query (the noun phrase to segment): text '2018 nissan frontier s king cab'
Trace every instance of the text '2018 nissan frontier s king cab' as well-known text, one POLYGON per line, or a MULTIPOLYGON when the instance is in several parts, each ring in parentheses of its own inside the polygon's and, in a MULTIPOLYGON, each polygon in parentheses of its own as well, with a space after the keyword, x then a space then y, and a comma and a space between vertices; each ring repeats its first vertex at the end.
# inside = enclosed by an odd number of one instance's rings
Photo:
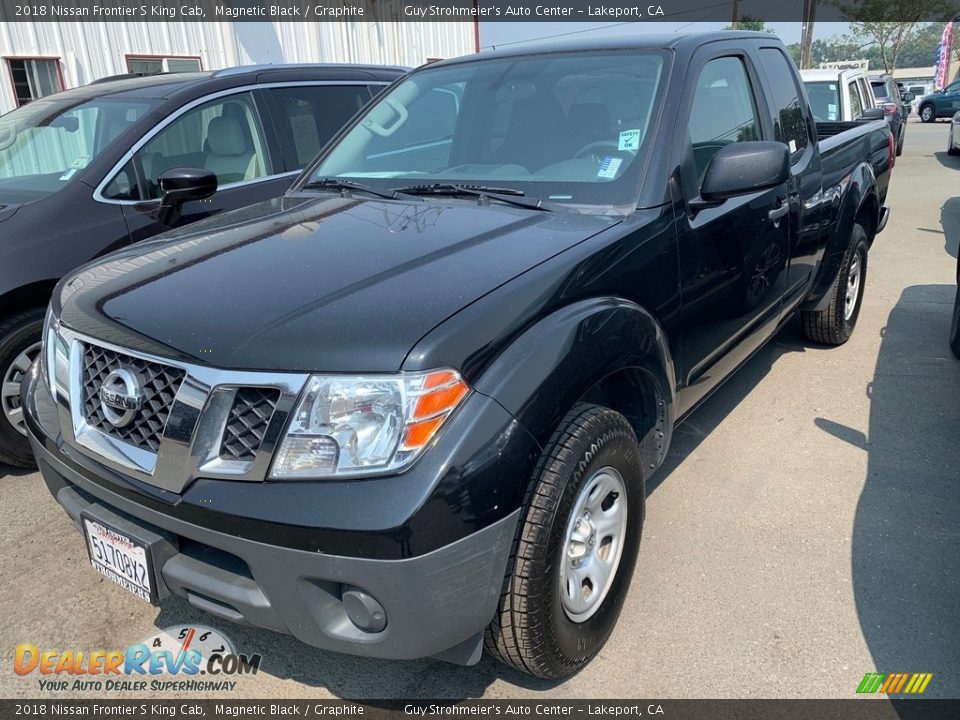
MULTIPOLYGON (((615 627, 638 556, 645 508, 644 481, 665 460, 673 427, 796 314, 811 341, 839 346, 854 330, 863 294, 868 248, 887 220, 884 203, 895 151, 885 122, 853 123, 821 141, 797 72, 777 39, 764 33, 725 33, 644 37, 484 54, 431 64, 396 82, 340 133, 284 197, 200 222, 86 265, 59 283, 48 312, 43 350, 21 391, 33 450, 50 491, 78 525, 95 567, 141 597, 156 602, 171 594, 222 618, 290 634, 315 647, 384 658, 435 657, 469 665, 487 650, 522 671, 546 678, 568 677, 595 656, 615 627)), ((187 169, 165 176, 166 207, 211 189, 202 171, 187 169)))

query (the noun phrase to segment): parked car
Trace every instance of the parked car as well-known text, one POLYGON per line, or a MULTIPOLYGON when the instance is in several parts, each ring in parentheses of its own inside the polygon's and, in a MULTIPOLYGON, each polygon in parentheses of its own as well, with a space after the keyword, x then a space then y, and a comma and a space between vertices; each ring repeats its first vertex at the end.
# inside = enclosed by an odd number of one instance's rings
POLYGON ((902 154, 910 103, 914 98, 912 93, 901 94, 900 90, 897 84, 889 74, 870 74, 870 80, 876 102, 878 106, 883 108, 886 117, 896 140, 897 156, 902 154))
MULTIPOLYGON (((83 530, 95 567, 147 600, 174 594, 222 618, 290 633, 311 645, 367 656, 477 662, 483 647, 520 671, 547 678, 568 677, 598 653, 617 622, 637 559, 644 515, 644 481, 665 460, 674 427, 795 315, 813 342, 837 346, 851 337, 861 308, 869 247, 888 219, 885 202, 894 155, 893 138, 885 121, 816 127, 797 71, 779 39, 766 33, 725 32, 680 36, 642 36, 485 53, 420 67, 354 118, 283 197, 209 219, 84 266, 58 284, 47 316, 44 348, 22 388, 29 435, 48 489, 83 530)), ((199 170, 166 175, 167 188, 204 194, 199 170)))
POLYGON ((20 381, 39 349, 43 313, 53 286, 66 272, 98 256, 167 229, 157 214, 161 194, 158 178, 166 169, 186 165, 209 169, 215 174, 219 189, 215 196, 184 204, 177 226, 282 194, 323 144, 376 93, 406 71, 398 68, 330 65, 245 67, 213 72, 159 75, 110 80, 44 97, 0 117, 0 219, 3 235, 0 252, 0 463, 28 466, 32 461, 24 429, 18 389, 20 381))
POLYGON ((817 122, 848 122, 860 119, 865 111, 876 107, 870 80, 865 71, 861 69, 810 69, 801 71, 801 77, 804 83, 814 117, 817 122))
POLYGON ((949 155, 956 155, 960 154, 960 110, 952 116, 952 118, 948 135, 948 142, 947 151, 949 155))
POLYGON ((945 88, 923 97, 918 108, 918 113, 922 122, 933 122, 938 118, 953 117, 956 112, 960 111, 960 80, 951 83, 945 88))

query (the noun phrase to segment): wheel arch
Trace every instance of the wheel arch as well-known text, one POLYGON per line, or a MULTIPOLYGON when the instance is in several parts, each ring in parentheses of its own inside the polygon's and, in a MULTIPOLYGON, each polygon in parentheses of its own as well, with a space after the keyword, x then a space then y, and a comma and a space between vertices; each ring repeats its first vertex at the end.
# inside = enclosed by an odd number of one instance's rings
POLYGON ((58 279, 48 279, 33 282, 13 288, 0 296, 0 319, 20 311, 33 307, 46 307, 57 283, 58 279))
POLYGON ((621 413, 629 420, 637 435, 645 470, 648 474, 661 464, 668 449, 675 416, 675 377, 672 355, 666 334, 653 314, 631 301, 615 297, 604 297, 580 301, 555 312, 537 322, 506 348, 475 383, 475 389, 497 401, 521 423, 543 448, 560 422, 578 402, 589 402, 606 406, 621 413))
POLYGON ((866 232, 869 246, 873 241, 879 221, 880 204, 877 194, 876 183, 872 169, 866 163, 862 163, 851 175, 846 191, 841 198, 834 230, 826 245, 820 267, 805 301, 800 309, 810 311, 821 311, 830 303, 830 291, 834 284, 843 258, 850 241, 850 237, 855 224, 861 224, 866 232))

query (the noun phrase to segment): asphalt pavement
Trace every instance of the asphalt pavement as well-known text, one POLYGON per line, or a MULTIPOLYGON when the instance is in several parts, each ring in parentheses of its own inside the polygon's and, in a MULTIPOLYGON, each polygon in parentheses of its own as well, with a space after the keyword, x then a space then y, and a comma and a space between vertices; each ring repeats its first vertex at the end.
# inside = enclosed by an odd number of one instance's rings
POLYGON ((960 232, 960 159, 946 156, 947 122, 923 125, 912 118, 889 192, 890 222, 871 250, 865 299, 854 338, 838 349, 806 344, 795 324, 787 327, 678 430, 666 466, 650 481, 646 526, 633 584, 616 632, 598 658, 574 678, 559 684, 537 682, 485 658, 475 667, 457 667, 437 661, 395 662, 350 657, 312 649, 289 637, 221 622, 174 598, 157 609, 140 601, 90 570, 82 540, 36 474, 0 466, 0 697, 54 697, 39 690, 37 673, 23 678, 11 672, 15 644, 32 643, 44 649, 121 649, 166 627, 199 622, 223 631, 242 652, 262 654, 262 670, 255 676, 240 678, 232 698, 514 698, 851 697, 866 672, 932 672, 926 696, 960 698, 960 362, 951 356, 947 343, 960 232))

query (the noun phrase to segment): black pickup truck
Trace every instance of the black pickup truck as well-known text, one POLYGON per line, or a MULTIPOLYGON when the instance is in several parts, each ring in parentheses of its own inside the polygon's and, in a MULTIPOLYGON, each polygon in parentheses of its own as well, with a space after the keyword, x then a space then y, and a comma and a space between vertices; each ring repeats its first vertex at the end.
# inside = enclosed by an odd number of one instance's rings
MULTIPOLYGON (((288 633, 316 647, 385 658, 435 657, 466 664, 477 662, 484 647, 515 668, 546 678, 567 677, 595 656, 616 624, 638 556, 645 506, 644 480, 665 460, 674 427, 795 315, 813 342, 840 345, 854 329, 863 295, 868 248, 887 220, 885 199, 895 151, 886 122, 852 125, 820 142, 800 79, 779 40, 766 34, 725 32, 687 36, 644 37, 485 54, 432 64, 397 82, 336 137, 285 196, 192 225, 87 265, 58 284, 47 316, 43 351, 21 390, 32 447, 48 488, 81 529, 94 567, 147 601, 174 594, 221 618, 288 633)), ((162 179, 169 207, 210 190, 202 171, 182 170, 162 179)))

